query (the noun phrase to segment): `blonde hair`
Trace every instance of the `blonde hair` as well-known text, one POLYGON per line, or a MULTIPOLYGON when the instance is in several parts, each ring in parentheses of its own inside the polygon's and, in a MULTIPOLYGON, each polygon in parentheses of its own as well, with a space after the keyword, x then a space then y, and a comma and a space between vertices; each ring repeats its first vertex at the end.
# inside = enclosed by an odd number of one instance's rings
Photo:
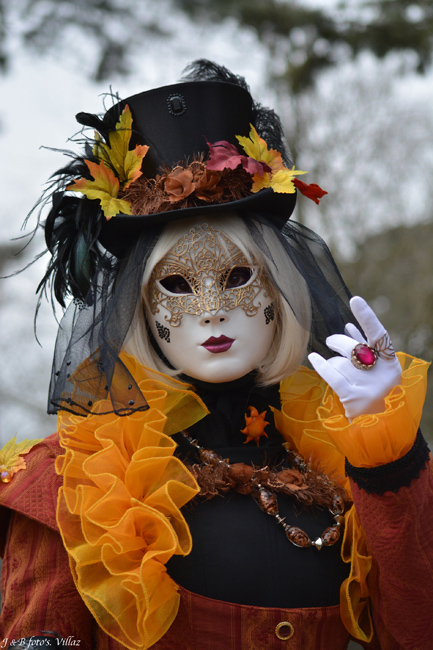
POLYGON ((165 373, 174 377, 179 374, 176 370, 169 370, 154 349, 150 341, 145 315, 145 307, 148 306, 147 287, 153 268, 165 256, 178 240, 194 226, 205 223, 224 234, 237 245, 251 264, 261 263, 266 274, 275 288, 273 297, 275 305, 276 333, 269 352, 258 369, 258 382, 263 386, 277 383, 298 369, 305 357, 310 334, 311 306, 308 288, 306 282, 294 265, 273 229, 259 222, 254 222, 265 245, 272 253, 272 259, 268 258, 261 249, 243 220, 235 214, 219 214, 193 219, 181 220, 168 224, 162 233, 147 261, 143 277, 141 299, 124 345, 125 351, 137 358, 139 362, 151 370, 165 373), (288 301, 280 293, 287 297, 288 301))

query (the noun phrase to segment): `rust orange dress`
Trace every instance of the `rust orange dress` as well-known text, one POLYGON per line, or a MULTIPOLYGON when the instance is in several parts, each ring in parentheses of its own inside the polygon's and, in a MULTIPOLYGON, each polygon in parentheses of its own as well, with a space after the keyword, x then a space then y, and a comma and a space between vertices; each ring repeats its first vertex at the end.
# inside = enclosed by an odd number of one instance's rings
POLYGON ((192 541, 180 508, 197 493, 197 486, 184 464, 172 454, 175 446, 169 435, 203 416, 204 405, 180 383, 177 391, 143 377, 150 410, 127 418, 91 415, 85 419, 63 414, 60 419, 60 433, 45 439, 26 455, 27 469, 16 473, 11 482, 0 486, 3 596, 0 630, 3 643, 53 630, 81 648, 152 648, 156 650, 229 649, 298 649, 343 650, 351 636, 368 648, 387 650, 426 650, 433 636, 433 600, 430 587, 433 576, 433 480, 426 443, 416 433, 426 369, 415 360, 405 359, 402 384, 390 393, 385 413, 345 422, 333 395, 314 374, 303 370, 295 383, 292 378, 281 385, 282 408, 274 417, 279 430, 303 455, 310 456, 312 447, 334 473, 346 461, 354 505, 347 516, 341 557, 352 566, 349 577, 342 585, 340 606, 291 609, 252 607, 206 598, 177 587, 164 568, 172 554, 188 554, 192 541), (376 436, 367 436, 367 428, 372 433, 394 431, 393 439, 379 442, 376 436), (353 457, 351 436, 363 439, 360 455, 353 457), (396 431, 396 422, 402 423, 407 432, 396 431))

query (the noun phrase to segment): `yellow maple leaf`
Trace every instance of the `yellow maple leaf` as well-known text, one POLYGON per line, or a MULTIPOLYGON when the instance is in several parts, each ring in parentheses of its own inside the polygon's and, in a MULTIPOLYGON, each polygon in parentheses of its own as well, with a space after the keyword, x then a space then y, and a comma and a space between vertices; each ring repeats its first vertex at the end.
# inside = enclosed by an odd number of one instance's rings
POLYGON ((293 179, 299 175, 307 173, 307 172, 300 170, 296 170, 294 166, 290 170, 284 167, 272 175, 266 174, 262 177, 258 174, 253 175, 253 185, 251 191, 255 193, 266 187, 271 187, 276 193, 294 193, 296 189, 293 183, 293 179))
POLYGON ((26 462, 21 456, 28 453, 32 447, 39 443, 43 439, 24 440, 18 443, 16 441, 16 434, 12 439, 7 442, 0 451, 0 472, 2 473, 6 472, 10 475, 10 479, 17 472, 23 469, 26 469, 26 462))
POLYGON ((252 193, 256 193, 265 188, 271 187, 276 193, 294 193, 296 189, 293 183, 293 179, 298 175, 308 173, 300 170, 296 170, 294 165, 292 169, 287 169, 284 165, 281 153, 273 149, 268 149, 267 143, 258 134, 253 125, 249 125, 251 126, 249 137, 235 136, 248 156, 260 162, 267 164, 270 170, 261 175, 257 173, 253 175, 253 184, 251 190, 252 193))
POLYGON ((93 154, 106 164, 107 167, 114 169, 123 188, 126 188, 143 173, 140 170, 143 159, 147 152, 149 147, 145 145, 138 145, 132 150, 128 150, 132 132, 132 115, 128 105, 126 105, 116 125, 115 130, 109 132, 109 141, 110 145, 105 144, 99 133, 95 132, 95 144, 93 148, 93 154))
POLYGON ((131 215, 131 206, 129 202, 125 200, 112 197, 105 195, 100 198, 100 200, 102 209, 107 220, 109 220, 120 213, 131 215))
POLYGON ((84 160, 94 180, 82 178, 76 181, 65 189, 82 193, 90 199, 99 199, 105 216, 108 220, 119 213, 131 214, 131 207, 129 202, 117 198, 120 186, 119 180, 111 169, 105 165, 103 160, 98 164, 88 160, 84 160))
POLYGON ((266 163, 272 169, 272 173, 274 173, 283 167, 283 163, 281 153, 273 149, 268 149, 267 143, 258 134, 254 126, 250 124, 251 128, 249 137, 235 136, 243 148, 247 155, 255 160, 266 163))

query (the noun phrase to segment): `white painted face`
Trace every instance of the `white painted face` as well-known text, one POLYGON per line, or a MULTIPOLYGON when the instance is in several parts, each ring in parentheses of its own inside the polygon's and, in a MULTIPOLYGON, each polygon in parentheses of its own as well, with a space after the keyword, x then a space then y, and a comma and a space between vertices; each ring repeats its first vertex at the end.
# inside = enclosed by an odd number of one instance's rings
POLYGON ((204 224, 195 227, 179 240, 153 270, 148 286, 148 301, 147 316, 154 336, 164 355, 175 368, 192 377, 206 382, 217 383, 235 380, 245 375, 259 366, 267 355, 275 334, 275 320, 271 286, 259 266, 252 266, 238 247, 222 232, 204 224))

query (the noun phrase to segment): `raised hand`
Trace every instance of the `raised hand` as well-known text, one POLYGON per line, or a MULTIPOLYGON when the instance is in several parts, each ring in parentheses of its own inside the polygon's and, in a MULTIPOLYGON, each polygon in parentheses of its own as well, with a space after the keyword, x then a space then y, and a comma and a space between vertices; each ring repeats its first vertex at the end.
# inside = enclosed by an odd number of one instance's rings
POLYGON ((351 299, 350 304, 352 312, 367 336, 367 342, 353 323, 348 323, 345 328, 346 335, 338 334, 329 336, 326 341, 328 347, 341 355, 327 360, 317 353, 311 353, 308 357, 315 370, 337 394, 344 407, 347 418, 351 420, 360 415, 382 412, 385 407, 384 398, 401 380, 401 367, 393 349, 388 333, 363 298, 356 296, 351 299))

